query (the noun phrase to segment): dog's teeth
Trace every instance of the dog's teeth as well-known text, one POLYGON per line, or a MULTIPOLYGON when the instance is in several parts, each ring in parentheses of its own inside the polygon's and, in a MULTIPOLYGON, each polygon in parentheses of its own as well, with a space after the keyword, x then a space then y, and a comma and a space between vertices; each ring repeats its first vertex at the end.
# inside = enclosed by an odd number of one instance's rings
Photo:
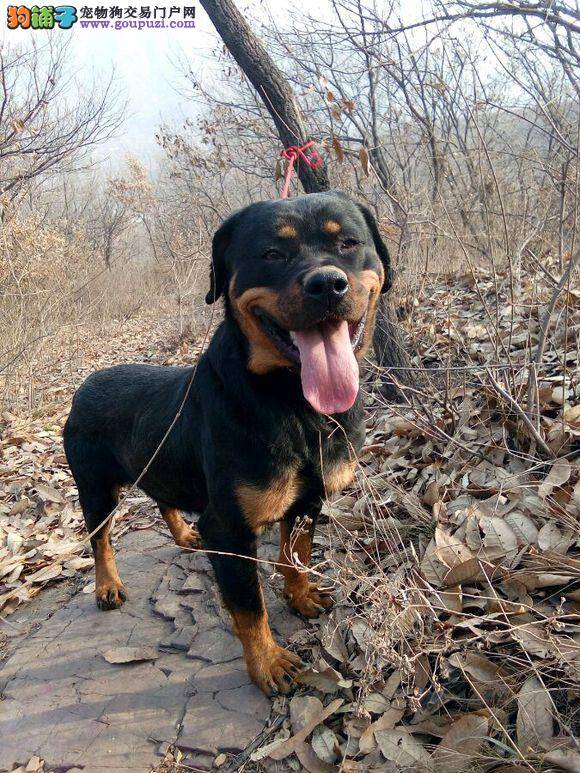
POLYGON ((293 331, 289 331, 289 334, 290 338, 293 343, 296 343, 296 337, 294 332, 293 331))

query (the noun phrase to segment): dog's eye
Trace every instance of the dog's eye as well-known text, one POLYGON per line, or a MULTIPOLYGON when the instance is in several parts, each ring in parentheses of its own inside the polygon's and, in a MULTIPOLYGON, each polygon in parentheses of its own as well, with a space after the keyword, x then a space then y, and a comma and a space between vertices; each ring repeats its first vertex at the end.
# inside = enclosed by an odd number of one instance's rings
POLYGON ((353 238, 346 238, 341 241, 339 246, 341 250, 350 250, 355 248, 360 245, 361 242, 353 238))
POLYGON ((266 251, 263 256, 264 259, 270 261, 285 260, 287 256, 280 251, 274 248, 273 248, 266 251))

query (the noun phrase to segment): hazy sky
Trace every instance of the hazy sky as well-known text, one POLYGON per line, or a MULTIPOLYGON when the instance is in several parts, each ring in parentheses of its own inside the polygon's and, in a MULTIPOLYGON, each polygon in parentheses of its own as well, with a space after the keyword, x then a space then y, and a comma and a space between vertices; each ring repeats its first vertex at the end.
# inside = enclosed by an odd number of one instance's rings
MULTIPOLYGON (((181 123, 184 117, 195 115, 196 108, 178 92, 185 85, 178 66, 179 61, 187 60, 193 71, 206 79, 217 65, 213 52, 219 41, 209 19, 199 4, 193 0, 152 0, 62 0, 63 4, 69 2, 79 9, 85 5, 91 7, 117 5, 123 7, 130 5, 171 6, 196 5, 196 27, 192 29, 82 29, 78 23, 69 31, 55 29, 50 31, 6 30, 6 9, 9 4, 16 4, 17 0, 0 0, 2 23, 0 41, 17 42, 27 46, 33 38, 40 40, 42 35, 71 36, 70 56, 72 69, 82 84, 90 84, 94 79, 106 81, 114 70, 116 87, 127 102, 127 117, 120 134, 103 149, 114 167, 129 152, 144 158, 152 158, 155 154, 155 129, 163 122, 174 124, 181 123)), ((239 0, 238 5, 243 12, 249 9, 252 16, 261 16, 269 12, 281 20, 290 8, 302 4, 311 11, 311 3, 307 0, 239 0)), ((330 3, 323 1, 318 7, 325 18, 331 14, 330 3)), ((421 0, 407 0, 405 8, 417 10, 421 0)), ((42 4, 41 0, 24 1, 27 5, 42 4)))
MULTIPOLYGON (((128 151, 146 158, 155 154, 155 131, 161 122, 176 123, 195 113, 196 108, 178 92, 185 84, 179 69, 179 62, 187 60, 192 70, 206 78, 216 65, 216 59, 212 52, 220 42, 208 17, 196 0, 62 0, 63 4, 70 3, 77 8, 114 5, 123 7, 144 5, 169 7, 175 5, 179 7, 196 5, 196 27, 192 29, 82 29, 78 23, 69 31, 55 29, 48 31, 6 30, 7 5, 19 4, 19 0, 0 0, 1 17, 0 42, 18 43, 27 46, 34 39, 41 41, 49 35, 71 38, 70 65, 81 84, 88 85, 95 80, 106 82, 114 70, 116 88, 127 102, 127 117, 121 133, 103 149, 115 164, 115 158, 121 160, 128 151)), ((283 13, 291 0, 273 0, 271 4, 261 0, 241 0, 238 5, 242 11, 249 8, 252 13, 262 15, 271 5, 277 13, 283 13)), ((42 0, 22 0, 29 7, 43 4, 42 0)), ((46 0, 46 4, 59 5, 53 0, 46 0)))
POLYGON ((74 58, 80 72, 84 72, 87 78, 103 77, 114 69, 116 86, 128 103, 128 110, 123 132, 117 139, 115 145, 121 155, 128 151, 140 155, 148 155, 155 150, 154 130, 162 121, 177 122, 193 110, 178 93, 184 82, 177 65, 180 58, 187 57, 195 71, 209 67, 211 52, 217 40, 207 16, 197 7, 196 29, 95 30, 91 29, 78 29, 73 32, 74 58))

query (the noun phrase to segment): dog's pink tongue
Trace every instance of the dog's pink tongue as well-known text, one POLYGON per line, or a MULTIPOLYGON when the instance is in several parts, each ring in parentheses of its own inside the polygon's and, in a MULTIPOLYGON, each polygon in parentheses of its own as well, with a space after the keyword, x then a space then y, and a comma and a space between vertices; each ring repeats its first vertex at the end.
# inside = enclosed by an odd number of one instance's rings
POLYGON ((341 413, 349 409, 355 401, 359 387, 359 369, 351 345, 348 322, 327 322, 308 330, 294 332, 294 339, 300 353, 301 365, 301 377, 303 392, 306 399, 318 412, 329 414, 341 413))

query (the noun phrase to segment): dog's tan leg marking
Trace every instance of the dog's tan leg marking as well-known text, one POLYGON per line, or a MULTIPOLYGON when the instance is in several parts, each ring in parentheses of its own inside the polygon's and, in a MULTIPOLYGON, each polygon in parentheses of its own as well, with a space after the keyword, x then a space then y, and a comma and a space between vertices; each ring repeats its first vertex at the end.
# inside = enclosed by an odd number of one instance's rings
POLYGON ((201 548, 201 538, 199 532, 185 521, 179 511, 173 508, 168 508, 160 506, 161 513, 167 525, 176 544, 181 547, 190 548, 201 548))
POLYGON ((306 572, 297 568, 293 558, 295 554, 300 564, 307 567, 310 562, 312 538, 310 531, 292 534, 290 524, 283 520, 280 524, 280 537, 279 570, 284 577, 284 594, 290 607, 305 617, 310 618, 315 618, 332 606, 332 600, 329 594, 319 589, 315 584, 310 582, 306 572))
POLYGON ((262 597, 262 609, 258 612, 252 612, 230 609, 232 615, 234 631, 242 643, 245 660, 249 676, 266 695, 272 695, 279 692, 286 693, 290 690, 295 677, 300 669, 301 661, 299 657, 277 644, 273 637, 269 626, 267 613, 264 606, 262 597))
POLYGON ((104 611, 118 608, 126 601, 126 591, 118 574, 110 537, 110 526, 108 522, 97 536, 91 538, 91 543, 95 560, 95 591, 97 606, 104 611))

